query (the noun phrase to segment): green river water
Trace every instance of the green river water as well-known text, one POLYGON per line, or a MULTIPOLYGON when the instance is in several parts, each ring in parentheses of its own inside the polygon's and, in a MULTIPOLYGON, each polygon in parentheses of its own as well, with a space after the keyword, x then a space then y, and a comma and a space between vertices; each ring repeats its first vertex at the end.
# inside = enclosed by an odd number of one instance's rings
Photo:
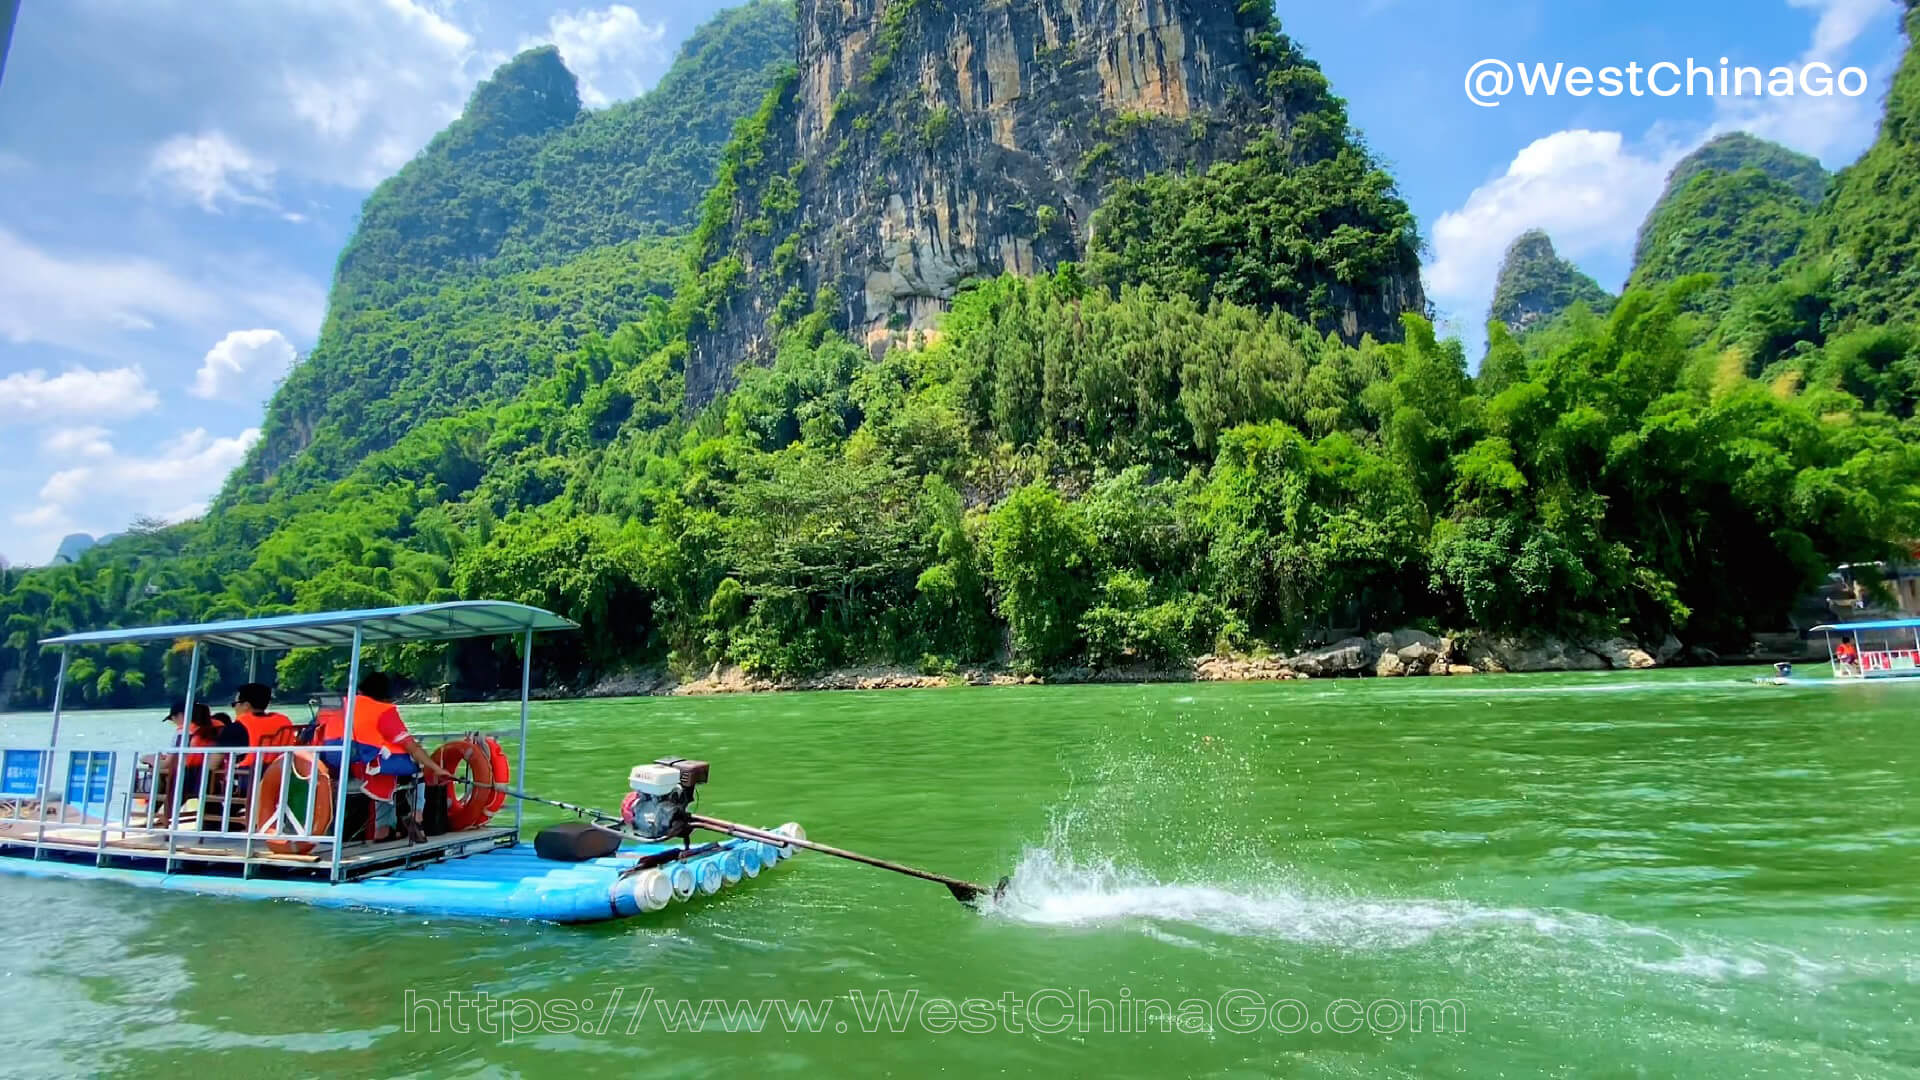
MULTIPOLYGON (((1920 686, 1756 688, 1724 670, 1259 684, 1003 688, 535 703, 529 790, 588 804, 617 806, 629 766, 665 753, 712 760, 705 812, 766 825, 797 819, 817 839, 984 881, 1012 872, 1011 892, 983 915, 969 912, 936 886, 807 854, 718 897, 597 928, 418 918, 0 876, 1 1071, 17 1075, 268 1076, 896 1075, 1209 1076, 1920 1076, 1920 727, 1920 686), (787 1031, 771 1005, 762 1032, 667 1031, 660 1007, 711 999, 813 1003, 816 1031, 787 1031), (480 991, 497 1003, 461 1019, 421 1004, 480 991), (1153 1018, 1153 998, 1186 1013, 1172 1031, 1153 1018)), ((161 728, 142 714, 70 714, 62 742, 132 745, 161 728)), ((0 743, 44 739, 44 716, 0 717, 0 743)), ((448 709, 448 725, 477 725, 514 705, 448 709)), ((437 728, 439 708, 414 707, 414 726, 437 728)))

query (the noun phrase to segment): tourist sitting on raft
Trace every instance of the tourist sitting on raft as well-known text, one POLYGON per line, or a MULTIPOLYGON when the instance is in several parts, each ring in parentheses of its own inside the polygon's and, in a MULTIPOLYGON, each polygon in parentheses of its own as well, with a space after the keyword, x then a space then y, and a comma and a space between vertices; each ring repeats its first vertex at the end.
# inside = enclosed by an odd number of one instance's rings
MULTIPOLYGON (((391 684, 387 674, 372 670, 362 675, 355 696, 337 712, 329 709, 319 715, 318 745, 338 745, 344 736, 346 705, 351 704, 354 720, 352 775, 363 778, 362 792, 374 803, 374 843, 391 839, 396 826, 403 828, 410 843, 424 843, 423 802, 400 790, 400 780, 424 777, 431 782, 445 782, 453 779, 410 734, 392 701, 391 684), (395 803, 402 797, 410 804, 404 812, 395 803)), ((337 771, 337 762, 329 761, 329 768, 337 771)))
POLYGON ((1851 634, 1841 640, 1834 650, 1833 657, 1838 673, 1842 675, 1859 675, 1859 653, 1851 634))
MULTIPOLYGON (((238 746, 266 746, 278 744, 293 726, 289 717, 270 710, 271 690, 266 684, 250 682, 239 687, 235 692, 233 702, 235 714, 231 727, 245 736, 230 744, 238 746)), ((233 764, 234 789, 244 792, 249 789, 251 774, 256 765, 257 754, 246 754, 233 764)))
MULTIPOLYGON (((185 771, 181 781, 182 802, 198 797, 204 754, 164 753, 148 757, 144 763, 152 769, 152 780, 149 800, 154 816, 165 814, 170 805, 174 787, 174 768, 183 762, 185 771)), ((183 724, 186 708, 184 700, 177 700, 163 719, 176 727, 175 744, 188 747, 213 747, 219 745, 219 730, 209 706, 203 702, 196 702, 193 708, 191 725, 183 724)))

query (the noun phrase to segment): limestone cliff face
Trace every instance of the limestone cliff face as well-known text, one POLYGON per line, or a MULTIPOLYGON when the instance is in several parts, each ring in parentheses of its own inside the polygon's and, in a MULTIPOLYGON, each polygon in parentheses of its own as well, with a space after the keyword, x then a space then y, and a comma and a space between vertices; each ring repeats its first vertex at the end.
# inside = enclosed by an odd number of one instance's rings
MULTIPOLYGON (((1271 128, 1284 132, 1292 117, 1287 93, 1269 89, 1272 64, 1255 56, 1256 30, 1229 0, 800 0, 796 74, 764 115, 767 130, 741 156, 730 208, 711 206, 705 260, 719 270, 688 366, 689 396, 698 403, 728 385, 736 363, 765 358, 779 328, 816 304, 850 335, 878 350, 899 336, 928 329, 968 278, 1043 271, 1084 256, 1091 216, 1108 181, 1199 166, 1236 156, 1254 133, 1271 128)), ((1395 303, 1359 298, 1342 331, 1392 333, 1400 311, 1423 303, 1416 278, 1395 288, 1395 303)))

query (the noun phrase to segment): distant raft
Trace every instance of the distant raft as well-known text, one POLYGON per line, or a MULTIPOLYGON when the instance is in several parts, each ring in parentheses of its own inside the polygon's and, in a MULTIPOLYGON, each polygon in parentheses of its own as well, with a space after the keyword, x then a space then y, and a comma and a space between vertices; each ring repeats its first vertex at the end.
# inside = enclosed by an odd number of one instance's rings
MULTIPOLYGON (((418 915, 584 923, 634 917, 715 894, 760 875, 799 849, 733 838, 691 858, 633 872, 637 859, 674 850, 677 844, 623 844, 616 854, 579 863, 541 859, 531 844, 503 846, 464 856, 336 883, 318 879, 221 876, 205 872, 177 872, 50 859, 0 858, 0 871, 39 877, 110 881, 189 893, 252 899, 283 899, 336 908, 358 908, 418 915)), ((776 831, 784 835, 805 836, 791 822, 776 831)))

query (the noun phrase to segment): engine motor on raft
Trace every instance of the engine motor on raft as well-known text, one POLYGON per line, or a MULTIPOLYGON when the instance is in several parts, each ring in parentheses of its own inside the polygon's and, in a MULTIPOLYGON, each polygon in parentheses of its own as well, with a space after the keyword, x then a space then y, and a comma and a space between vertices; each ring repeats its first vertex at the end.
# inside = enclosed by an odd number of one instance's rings
POLYGON ((637 765, 630 771, 629 784, 631 791, 622 804, 622 820, 636 834, 647 841, 660 842, 689 836, 692 829, 691 815, 697 787, 709 779, 708 762, 685 759, 661 758, 650 764, 637 765))

